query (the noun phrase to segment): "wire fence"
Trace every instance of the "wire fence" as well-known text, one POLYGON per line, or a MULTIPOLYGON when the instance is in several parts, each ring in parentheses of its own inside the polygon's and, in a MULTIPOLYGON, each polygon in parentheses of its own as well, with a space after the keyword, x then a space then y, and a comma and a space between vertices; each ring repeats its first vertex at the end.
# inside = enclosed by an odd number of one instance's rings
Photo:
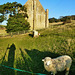
POLYGON ((30 30, 26 30, 22 31, 12 32, 4 34, 0 34, 0 37, 3 37, 16 35, 25 34, 30 32, 30 30))
POLYGON ((25 34, 29 32, 30 31, 26 30, 24 31, 20 31, 14 32, 10 32, 9 35, 16 35, 25 34))

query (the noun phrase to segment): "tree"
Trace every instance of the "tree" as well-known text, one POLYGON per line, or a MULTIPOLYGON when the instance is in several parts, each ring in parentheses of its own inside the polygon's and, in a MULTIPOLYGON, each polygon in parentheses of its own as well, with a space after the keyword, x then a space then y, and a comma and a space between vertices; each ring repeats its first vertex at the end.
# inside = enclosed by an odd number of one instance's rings
POLYGON ((69 19, 65 19, 63 22, 63 24, 67 23, 71 23, 71 20, 69 19))
POLYGON ((0 22, 2 22, 3 21, 5 17, 4 16, 9 13, 10 14, 9 17, 8 22, 6 28, 8 29, 5 31, 9 32, 13 32, 17 31, 28 30, 30 27, 29 22, 26 22, 28 21, 24 19, 29 17, 28 16, 26 12, 27 12, 27 10, 25 6, 23 6, 19 3, 15 2, 11 3, 7 2, 6 4, 0 5, 0 12, 2 15, 0 17, 0 22), (21 13, 20 15, 19 11, 23 11, 25 13, 21 13), (19 9, 21 10, 18 10, 19 9))
POLYGON ((0 14, 2 14, 0 17, 0 22, 1 22, 6 19, 5 18, 4 16, 9 13, 11 15, 15 15, 16 14, 16 10, 19 10, 17 9, 22 7, 23 6, 19 3, 15 2, 11 3, 7 2, 6 4, 0 5, 0 14))
POLYGON ((0 18, 0 22, 3 22, 5 19, 5 17, 1 15, 0 18))
POLYGON ((26 19, 25 21, 25 18, 23 14, 17 14, 13 16, 8 19, 8 22, 6 28, 7 30, 5 31, 10 32, 14 32, 18 31, 29 30, 30 26, 29 21, 28 23, 26 19))
POLYGON ((54 18, 50 18, 49 20, 49 23, 57 22, 57 19, 53 17, 54 18))

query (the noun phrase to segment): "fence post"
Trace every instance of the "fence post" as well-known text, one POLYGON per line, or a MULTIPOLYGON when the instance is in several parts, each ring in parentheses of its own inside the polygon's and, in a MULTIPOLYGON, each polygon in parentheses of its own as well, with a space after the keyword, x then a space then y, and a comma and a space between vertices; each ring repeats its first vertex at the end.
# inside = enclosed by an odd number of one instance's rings
POLYGON ((12 36, 12 31, 11 33, 11 38, 12 36))
POLYGON ((19 36, 19 32, 18 30, 18 34, 19 36))
POLYGON ((24 33, 25 35, 25 30, 24 33))

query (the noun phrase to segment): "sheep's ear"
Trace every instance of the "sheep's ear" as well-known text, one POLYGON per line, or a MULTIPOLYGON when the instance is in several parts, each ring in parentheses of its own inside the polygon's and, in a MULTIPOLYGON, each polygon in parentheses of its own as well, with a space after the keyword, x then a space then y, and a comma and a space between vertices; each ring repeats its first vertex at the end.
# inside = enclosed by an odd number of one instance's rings
POLYGON ((44 59, 41 60, 44 62, 44 59))

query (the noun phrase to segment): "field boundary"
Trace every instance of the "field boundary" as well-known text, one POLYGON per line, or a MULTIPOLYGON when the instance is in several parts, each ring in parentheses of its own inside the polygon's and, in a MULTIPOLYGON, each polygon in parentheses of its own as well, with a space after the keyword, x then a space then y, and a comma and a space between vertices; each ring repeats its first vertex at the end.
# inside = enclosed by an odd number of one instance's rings
POLYGON ((30 30, 26 30, 22 31, 12 32, 4 34, 0 34, 0 37, 4 37, 11 36, 11 37, 15 35, 19 35, 24 34, 31 32, 30 30))

